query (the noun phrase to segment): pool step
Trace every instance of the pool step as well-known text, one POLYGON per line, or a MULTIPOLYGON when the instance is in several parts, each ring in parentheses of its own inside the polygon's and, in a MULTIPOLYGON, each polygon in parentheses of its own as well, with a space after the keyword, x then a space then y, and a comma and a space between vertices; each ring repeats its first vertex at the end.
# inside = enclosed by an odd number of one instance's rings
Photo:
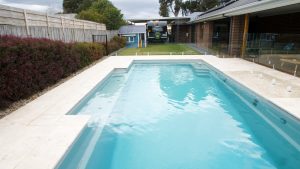
POLYGON ((205 76, 207 76, 205 77, 210 76, 210 71, 211 70, 202 68, 200 69, 195 69, 194 71, 196 76, 202 76, 200 77, 205 76))
POLYGON ((210 70, 208 69, 200 68, 202 69, 197 69, 193 70, 197 73, 199 72, 202 73, 210 73, 210 70))
POLYGON ((191 65, 193 66, 194 72, 196 76, 205 77, 209 77, 210 75, 210 71, 205 64, 199 63, 191 65))

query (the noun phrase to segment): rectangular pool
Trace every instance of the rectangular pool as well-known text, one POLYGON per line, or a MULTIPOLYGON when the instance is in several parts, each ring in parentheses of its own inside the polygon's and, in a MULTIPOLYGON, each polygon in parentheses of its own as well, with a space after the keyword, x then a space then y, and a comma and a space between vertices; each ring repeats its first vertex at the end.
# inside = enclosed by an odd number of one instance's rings
POLYGON ((300 122, 290 115, 226 76, 209 65, 200 61, 198 62, 171 62, 167 63, 145 62, 135 62, 128 71, 124 70, 115 70, 72 109, 69 115, 87 114, 92 116, 89 123, 58 165, 57 169, 184 169, 300 169, 300 122))

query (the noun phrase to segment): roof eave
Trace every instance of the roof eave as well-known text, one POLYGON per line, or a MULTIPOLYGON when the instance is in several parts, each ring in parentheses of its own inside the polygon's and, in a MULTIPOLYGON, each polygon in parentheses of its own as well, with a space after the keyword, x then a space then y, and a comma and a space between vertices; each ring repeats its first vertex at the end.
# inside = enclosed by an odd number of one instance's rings
POLYGON ((260 1, 245 5, 226 11, 225 16, 232 16, 241 15, 249 13, 253 13, 262 11, 277 8, 287 6, 295 4, 300 3, 300 0, 263 0, 265 1, 260 1))
POLYGON ((194 21, 194 23, 203 22, 215 20, 227 18, 223 15, 215 15, 213 16, 204 18, 200 18, 199 20, 194 21))
POLYGON ((121 33, 119 32, 120 35, 136 34, 145 33, 147 32, 135 32, 121 33))
POLYGON ((265 0, 263 1, 259 1, 251 3, 245 5, 230 9, 216 15, 210 16, 211 17, 201 18, 199 19, 194 21, 194 23, 209 21, 214 20, 222 19, 228 17, 240 15, 262 11, 275 8, 282 7, 295 4, 300 3, 300 0, 265 0))

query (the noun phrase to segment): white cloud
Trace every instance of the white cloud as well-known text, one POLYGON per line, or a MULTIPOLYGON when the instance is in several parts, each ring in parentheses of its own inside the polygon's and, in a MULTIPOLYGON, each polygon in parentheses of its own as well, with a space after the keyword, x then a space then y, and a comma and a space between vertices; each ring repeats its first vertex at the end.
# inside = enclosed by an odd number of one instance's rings
MULTIPOLYGON (((159 0, 111 0, 114 5, 121 10, 124 15, 125 18, 134 18, 157 17, 159 16, 158 11, 159 13, 159 0)), ((52 11, 57 12, 62 11, 62 4, 63 0, 0 0, 0 4, 16 7, 21 8, 39 11, 43 12, 48 11, 52 11)))
POLYGON ((158 11, 159 13, 159 0, 111 0, 114 5, 121 10, 125 17, 126 18, 138 18, 153 17, 157 17, 159 16, 158 11))
POLYGON ((9 6, 19 8, 32 10, 41 12, 45 12, 45 11, 49 10, 49 6, 34 4, 29 4, 17 3, 7 2, 3 0, 0 0, 0 4, 9 6))

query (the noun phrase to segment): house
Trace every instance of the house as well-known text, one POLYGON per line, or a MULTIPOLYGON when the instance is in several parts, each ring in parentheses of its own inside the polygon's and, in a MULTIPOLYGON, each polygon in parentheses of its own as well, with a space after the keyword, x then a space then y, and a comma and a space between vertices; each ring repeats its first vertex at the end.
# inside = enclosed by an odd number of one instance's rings
POLYGON ((181 36, 187 36, 184 34, 175 34, 177 42, 184 42, 195 43, 198 48, 206 49, 209 51, 216 51, 220 54, 232 57, 240 57, 244 58, 250 55, 265 53, 272 50, 273 54, 289 49, 289 53, 296 48, 299 47, 300 41, 300 0, 232 0, 217 7, 200 14, 195 18, 178 26, 182 30, 196 30, 194 31, 190 31, 192 36, 186 37, 190 39, 178 38, 181 36), (288 46, 293 46, 293 48, 289 48, 288 46))
POLYGON ((195 37, 194 35, 196 30, 194 29, 196 28, 194 24, 190 24, 192 23, 196 20, 198 16, 202 14, 204 12, 195 12, 187 16, 188 20, 185 19, 175 20, 172 22, 171 23, 171 35, 173 35, 173 41, 177 43, 195 43, 195 37))
POLYGON ((127 41, 126 46, 129 48, 139 48, 146 47, 147 45, 146 27, 145 25, 124 25, 126 26, 122 26, 119 30, 119 35, 123 37, 126 37, 127 41))

